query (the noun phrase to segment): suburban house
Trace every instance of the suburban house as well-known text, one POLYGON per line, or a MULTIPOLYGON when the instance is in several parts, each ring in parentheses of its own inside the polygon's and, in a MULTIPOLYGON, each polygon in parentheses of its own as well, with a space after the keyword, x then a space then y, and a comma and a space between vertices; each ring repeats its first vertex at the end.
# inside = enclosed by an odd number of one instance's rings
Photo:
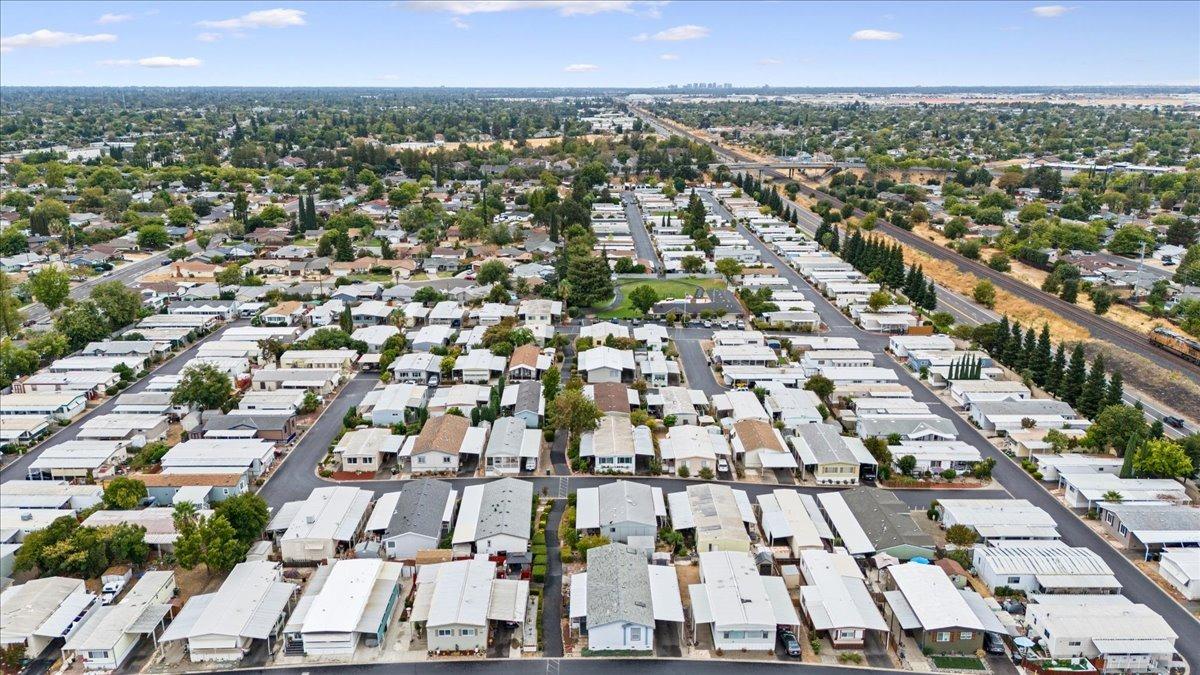
POLYGON ((532 508, 533 488, 531 483, 511 478, 501 478, 487 483, 467 486, 464 490, 452 539, 453 549, 466 553, 484 553, 489 554, 518 553, 527 551, 532 527, 532 508))
POLYGON ((900 436, 901 440, 957 440, 958 433, 952 420, 933 414, 889 414, 867 413, 858 415, 856 426, 856 432, 859 438, 889 438, 894 434, 900 436))
POLYGON ((62 638, 70 640, 83 624, 100 606, 99 598, 88 591, 83 580, 56 576, 30 580, 21 584, 8 586, 0 595, 0 640, 5 648, 13 644, 23 646, 27 655, 32 658, 42 655, 55 640, 62 638))
POLYGON ((804 469, 819 485, 846 486, 858 485, 860 477, 874 478, 876 461, 859 438, 842 436, 839 427, 822 423, 801 425, 796 430, 796 435, 790 439, 804 469))
POLYGON ((1152 502, 1137 504, 1103 502, 1098 505, 1099 519, 1104 525, 1107 533, 1121 541, 1125 548, 1135 551, 1141 550, 1147 558, 1160 551, 1164 553, 1179 547, 1194 547, 1200 540, 1200 509, 1194 507, 1167 503, 1152 502))
POLYGON ((826 635, 835 648, 864 648, 867 631, 886 633, 888 627, 876 606, 867 587, 862 570, 852 556, 838 552, 833 553, 820 549, 808 549, 800 553, 800 567, 805 583, 799 590, 800 604, 806 623, 812 630, 826 635))
POLYGON ((409 482, 398 492, 385 493, 378 499, 367 525, 366 530, 379 533, 382 549, 387 557, 400 560, 414 560, 418 552, 439 548, 443 536, 449 532, 459 493, 448 482, 430 479, 418 479, 409 482))
POLYGON ((266 530, 276 534, 283 562, 291 563, 311 563, 327 560, 353 545, 364 525, 373 495, 372 491, 346 486, 315 488, 305 500, 284 503, 274 514, 266 530))
POLYGON ((282 627, 297 586, 283 581, 281 564, 265 560, 237 564, 215 593, 193 595, 158 639, 159 643, 186 640, 189 658, 192 662, 241 660, 250 650, 255 640, 271 641, 282 627))
POLYGON ((247 474, 252 478, 260 477, 269 467, 275 458, 275 448, 272 442, 259 439, 192 439, 176 444, 160 460, 164 474, 224 474, 228 473, 247 474))
POLYGON ((1059 484, 1064 487, 1064 499, 1069 507, 1092 509, 1109 500, 1107 496, 1111 493, 1119 494, 1123 503, 1160 501, 1180 504, 1185 504, 1190 502, 1183 484, 1171 479, 1150 479, 1122 478, 1110 473, 1068 473, 1059 474, 1059 484))
POLYGON ((782 577, 761 575, 750 552, 708 550, 699 552, 700 583, 688 586, 694 632, 707 623, 711 632, 714 647, 727 652, 750 651, 772 652, 775 648, 777 628, 782 627, 797 627, 801 623, 782 577))
POLYGON ((659 524, 667 515, 665 502, 661 488, 626 480, 618 480, 591 488, 579 488, 576 493, 576 528, 584 533, 601 535, 610 541, 625 544, 633 544, 632 538, 639 542, 649 541, 652 547, 657 536, 659 524))
POLYGON ((981 454, 976 447, 963 441, 953 440, 943 440, 923 441, 903 440, 899 445, 891 447, 892 456, 896 461, 907 456, 915 459, 914 472, 940 474, 946 471, 952 471, 958 474, 969 473, 981 459, 981 454))
POLYGON ((766 543, 776 547, 782 544, 787 549, 774 553, 778 559, 797 559, 804 551, 824 548, 826 539, 832 539, 821 525, 825 524, 812 515, 815 505, 810 495, 802 495, 795 490, 782 488, 757 496, 762 529, 766 543))
POLYGON ((694 529, 697 551, 724 551, 747 552, 751 550, 751 542, 747 527, 755 527, 754 511, 744 490, 730 488, 728 485, 705 483, 687 486, 686 491, 671 493, 666 497, 674 530, 694 529))
POLYGON ((1023 499, 939 499, 937 508, 940 515, 939 522, 944 529, 957 525, 963 525, 973 530, 981 542, 988 544, 1007 541, 1052 541, 1060 538, 1056 523, 1052 516, 1044 510, 1023 499))
POLYGON ((609 472, 631 474, 636 473, 637 457, 654 458, 654 448, 649 428, 644 426, 633 426, 628 415, 616 414, 607 414, 600 418, 596 430, 583 433, 580 442, 580 457, 592 458, 596 473, 609 472))
POLYGON ((553 325, 561 319, 563 312, 563 305, 561 301, 539 299, 522 300, 519 305, 517 315, 519 319, 527 323, 553 325))
POLYGON ((826 517, 850 554, 856 556, 886 553, 900 560, 909 560, 915 557, 923 557, 930 560, 935 559, 935 543, 932 537, 924 532, 913 518, 908 506, 890 491, 860 486, 843 492, 818 494, 817 498, 826 517))
POLYGON ((508 362, 507 373, 507 378, 515 382, 525 380, 538 380, 541 376, 552 364, 552 357, 548 354, 543 354, 541 349, 537 345, 530 343, 515 348, 508 362))
POLYGON ((309 578, 302 595, 284 628, 285 648, 292 653, 298 651, 307 656, 352 655, 360 643, 367 647, 380 647, 400 597, 402 564, 374 558, 338 560, 318 566, 309 578))
POLYGON ((429 397, 429 389, 424 384, 405 383, 389 384, 380 389, 376 389, 368 393, 359 406, 360 413, 365 411, 373 426, 386 427, 407 423, 409 415, 426 405, 429 397))
POLYGON ((794 469, 797 465, 796 459, 784 441, 779 431, 766 421, 754 419, 745 419, 733 423, 731 435, 731 446, 735 457, 740 457, 746 469, 774 470, 779 469, 794 469))
POLYGON ((516 417, 501 417, 494 422, 487 444, 485 454, 486 467, 489 472, 500 474, 516 474, 522 471, 536 471, 540 459, 542 436, 541 431, 529 428, 524 420, 516 417))
POLYGON ((1112 570, 1097 553, 1085 547, 1072 547, 1060 541, 1046 542, 1028 542, 1006 541, 975 549, 973 560, 979 579, 993 590, 1004 587, 1030 594, 1103 594, 1118 593, 1122 587, 1112 570))
POLYGON ((899 645, 902 634, 909 634, 920 649, 932 654, 975 654, 983 645, 985 626, 971 606, 942 569, 936 566, 911 562, 887 567, 885 571, 884 612, 893 643, 899 645))
POLYGON ((507 385, 502 392, 501 403, 501 410, 506 414, 521 419, 529 429, 541 428, 545 410, 545 403, 541 381, 523 381, 513 384, 507 385))
POLYGON ((587 554, 587 571, 571 575, 569 616, 573 630, 587 637, 587 649, 591 652, 617 651, 650 652, 654 649, 655 628, 658 621, 680 623, 685 620, 676 573, 672 566, 649 565, 644 551, 618 543, 588 549, 587 554))
POLYGON ((1187 600, 1191 601, 1200 600, 1200 548, 1173 548, 1163 550, 1160 556, 1159 574, 1187 600))
POLYGON ((1173 627, 1149 606, 1134 603, 1123 596, 1083 596, 1051 597, 1030 605, 1026 615, 1029 637, 1033 638, 1052 660, 1083 656, 1103 673, 1156 673, 1181 672, 1187 669, 1174 647, 1178 636, 1173 627))
POLYGON ((716 474, 718 459, 728 460, 732 454, 729 442, 718 427, 713 426, 703 427, 691 425, 670 426, 665 437, 660 442, 660 454, 664 469, 674 474, 686 467, 689 476, 699 476, 702 470, 707 469, 716 474))
POLYGON ((335 369, 283 368, 263 368, 252 373, 252 387, 257 390, 264 391, 290 390, 295 391, 310 391, 319 396, 323 397, 331 393, 343 379, 343 371, 335 369))
POLYGON ((415 383, 425 385, 431 378, 440 378, 441 368, 441 357, 430 353, 415 351, 400 355, 390 366, 393 376, 393 383, 415 383))
POLYGON ((506 360, 503 356, 495 355, 488 349, 474 349, 456 358, 453 370, 454 375, 464 383, 487 384, 504 373, 506 360))
POLYGON ((409 457, 412 474, 436 472, 457 472, 460 462, 460 453, 473 451, 477 455, 482 449, 482 439, 478 439, 478 446, 467 447, 468 435, 473 436, 486 435, 486 430, 482 429, 472 428, 469 420, 457 415, 442 415, 427 420, 418 436, 406 439, 401 455, 409 457))
POLYGON ((626 350, 620 350, 604 346, 598 346, 580 352, 577 357, 577 371, 584 374, 585 381, 589 383, 616 383, 632 381, 636 372, 636 365, 633 352, 626 350))
POLYGON ((331 450, 340 460, 341 472, 366 472, 373 473, 379 471, 388 456, 397 457, 406 437, 392 434, 389 428, 370 428, 347 431, 331 450))
POLYGON ((1045 429, 1055 429, 1086 428, 1091 424, 1088 420, 1077 413, 1068 403, 1052 399, 1019 399, 1015 400, 981 401, 973 403, 969 411, 970 417, 982 430, 1001 435, 1024 428, 1027 420, 1033 420, 1035 426, 1045 429))
POLYGON ((673 420, 671 427, 685 425, 696 425, 700 423, 700 417, 707 414, 710 403, 706 394, 700 390, 676 386, 660 387, 655 393, 647 394, 647 407, 651 413, 664 420, 673 420))
POLYGON ((301 369, 314 369, 339 370, 345 373, 353 370, 359 356, 356 351, 349 349, 334 349, 330 350, 287 350, 279 358, 279 368, 284 369, 290 368, 301 369))
POLYGON ((163 625, 165 619, 172 610, 171 602, 177 589, 173 572, 152 570, 144 573, 117 604, 98 607, 64 644, 63 651, 74 655, 84 666, 85 670, 114 670, 122 666, 144 637, 154 635, 163 625))
POLYGON ((482 653, 488 645, 492 621, 519 625, 525 621, 525 611, 529 593, 529 581, 497 578, 497 564, 485 558, 472 558, 424 565, 419 568, 415 585, 416 589, 410 621, 424 627, 428 653, 482 653))

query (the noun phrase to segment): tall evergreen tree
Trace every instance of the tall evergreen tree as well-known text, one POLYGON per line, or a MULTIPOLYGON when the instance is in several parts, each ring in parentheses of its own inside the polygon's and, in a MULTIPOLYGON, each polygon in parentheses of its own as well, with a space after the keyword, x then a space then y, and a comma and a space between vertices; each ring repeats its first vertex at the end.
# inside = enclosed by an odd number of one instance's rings
POLYGON ((1072 406, 1076 405, 1082 391, 1086 377, 1086 365, 1084 351, 1080 343, 1076 343, 1069 362, 1062 379, 1060 398, 1072 406))
POLYGON ((997 360, 1003 362, 1010 330, 1010 325, 1008 316, 1004 315, 996 326, 996 330, 993 332, 990 343, 982 346, 997 360))
POLYGON ((1077 411, 1089 419, 1094 419, 1099 412, 1105 400, 1107 389, 1106 376, 1103 355, 1098 355, 1093 363, 1078 400, 1077 411))
POLYGON ((1137 434, 1133 434, 1129 438, 1125 447, 1121 449, 1123 458, 1123 462, 1119 474, 1120 478, 1126 479, 1134 477, 1133 464, 1133 460, 1139 447, 1143 441, 1137 434))
POLYGON ((1111 405, 1117 405, 1123 403, 1123 378, 1121 371, 1117 370, 1112 373, 1110 378, 1104 404, 1101 408, 1111 405))
POLYGON ((930 278, 927 283, 926 289, 923 295, 921 306, 926 310, 931 312, 937 310, 938 304, 935 282, 930 278))
POLYGON ((1033 328, 1031 327, 1026 330, 1023 343, 1021 359, 1018 372, 1023 372, 1031 367, 1036 358, 1037 348, 1037 338, 1033 328))
POLYGON ((1029 365, 1033 372, 1034 381, 1040 386, 1044 386, 1053 357, 1050 332, 1048 324, 1044 323, 1038 339, 1034 355, 1030 360, 1029 365))
POLYGON ((1066 362, 1065 349, 1063 343, 1059 343, 1056 352, 1050 365, 1047 373, 1045 386, 1048 391, 1055 394, 1059 393, 1066 366, 1066 362))
POLYGON ((1020 322, 1017 322, 1012 325, 1004 353, 1003 362, 1011 368, 1019 372, 1019 365, 1022 361, 1023 335, 1020 322))

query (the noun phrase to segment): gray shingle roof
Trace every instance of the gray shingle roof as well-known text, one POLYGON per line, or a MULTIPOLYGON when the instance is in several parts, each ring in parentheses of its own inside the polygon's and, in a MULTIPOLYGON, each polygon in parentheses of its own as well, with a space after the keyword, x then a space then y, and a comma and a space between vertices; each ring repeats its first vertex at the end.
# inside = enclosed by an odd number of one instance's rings
POLYGON ((843 499, 876 549, 881 550, 900 545, 907 545, 930 548, 935 546, 934 540, 919 527, 912 516, 907 505, 889 491, 868 487, 858 487, 842 493, 843 499))
POLYGON ((533 487, 531 483, 511 478, 504 478, 486 484, 481 503, 478 523, 475 534, 477 540, 500 534, 507 534, 528 539, 531 527, 533 487))
POLYGON ((587 619, 589 626, 600 626, 616 622, 624 622, 647 626, 655 625, 649 574, 645 556, 624 544, 610 544, 588 550, 587 583, 587 619))
POLYGON ((436 538, 441 535, 443 510, 452 489, 449 483, 431 479, 419 479, 406 484, 402 490, 396 506, 383 537, 387 538, 407 533, 417 533, 436 538))

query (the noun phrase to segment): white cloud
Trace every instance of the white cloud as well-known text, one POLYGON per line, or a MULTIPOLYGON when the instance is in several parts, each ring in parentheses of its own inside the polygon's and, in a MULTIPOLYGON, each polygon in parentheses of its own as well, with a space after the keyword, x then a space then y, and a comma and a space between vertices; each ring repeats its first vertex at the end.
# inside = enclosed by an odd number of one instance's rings
POLYGON ((203 62, 199 59, 194 57, 184 57, 154 56, 137 59, 109 59, 100 61, 98 65, 114 67, 138 66, 148 68, 192 68, 201 66, 203 62))
POLYGON ((775 65, 781 65, 783 61, 776 58, 766 57, 758 60, 758 65, 768 66, 775 65))
POLYGON ((450 20, 451 25, 458 29, 465 30, 470 28, 470 24, 469 24, 463 20, 458 16, 453 16, 450 20))
POLYGON ((572 64, 563 68, 564 72, 577 73, 594 72, 600 70, 599 66, 592 64, 572 64))
POLYGON ((6 37, 0 37, 0 52, 7 53, 19 48, 49 48, 80 44, 114 42, 118 39, 116 35, 104 33, 87 35, 42 29, 29 33, 18 34, 6 37))
POLYGON ((129 14, 123 14, 105 13, 96 20, 96 24, 112 24, 124 22, 132 19, 134 17, 129 14))
POLYGON ((675 61, 679 60, 679 55, 671 53, 665 53, 660 55, 660 60, 667 61, 675 61))
POLYGON ((238 17, 220 20, 206 20, 196 24, 203 27, 226 30, 236 30, 260 28, 277 28, 293 26, 301 26, 306 24, 305 16, 306 12, 296 9, 277 8, 273 9, 253 11, 238 17))
POLYGON ((860 41, 891 41, 901 39, 902 33, 873 29, 864 29, 855 32, 850 37, 851 40, 860 41))
POLYGON ((209 42, 209 43, 218 41, 223 37, 217 33, 207 32, 203 32, 196 35, 196 40, 203 42, 209 42))
POLYGON ((660 0, 645 2, 630 0, 410 0, 401 4, 410 10, 447 12, 457 15, 467 15, 532 10, 554 11, 562 16, 581 16, 615 12, 624 13, 632 13, 639 12, 649 17, 654 18, 660 15, 660 8, 667 3, 660 0))
POLYGON ((646 33, 639 34, 633 38, 636 41, 644 41, 648 40, 663 41, 684 41, 704 38, 710 35, 711 30, 707 27, 691 24, 669 28, 651 35, 646 33))
POLYGON ((1076 8, 1060 5, 1048 5, 1044 6, 1035 6, 1030 11, 1035 15, 1042 18, 1055 18, 1063 15, 1071 11, 1076 8))

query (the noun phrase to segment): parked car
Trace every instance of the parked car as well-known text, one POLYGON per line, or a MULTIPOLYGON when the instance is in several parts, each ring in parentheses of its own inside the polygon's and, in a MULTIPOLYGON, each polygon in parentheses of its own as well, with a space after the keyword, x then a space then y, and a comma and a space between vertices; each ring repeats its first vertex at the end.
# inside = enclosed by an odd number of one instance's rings
POLYGON ((799 642, 794 633, 789 630, 779 630, 778 635, 789 657, 798 658, 802 655, 802 650, 799 642))
POLYGON ((987 653, 994 654, 1005 654, 1005 647, 1003 639, 997 634, 989 632, 984 633, 984 648, 987 653))
POLYGON ((723 458, 717 458, 717 467, 718 471, 728 473, 729 471, 729 466, 727 460, 723 458))

